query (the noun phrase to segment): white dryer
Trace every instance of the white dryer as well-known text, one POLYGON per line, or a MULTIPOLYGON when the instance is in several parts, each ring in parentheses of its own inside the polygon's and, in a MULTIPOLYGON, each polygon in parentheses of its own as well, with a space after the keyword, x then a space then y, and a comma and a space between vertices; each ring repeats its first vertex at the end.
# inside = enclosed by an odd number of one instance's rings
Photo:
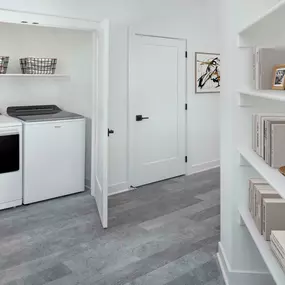
POLYGON ((20 121, 4 115, 0 115, 0 210, 13 207, 18 206, 22 204, 22 137, 22 125, 20 121))
POLYGON ((28 204, 84 191, 85 185, 85 118, 80 115, 64 111, 54 105, 42 105, 38 106, 31 106, 9 107, 6 112, 11 116, 21 120, 23 124, 23 200, 24 204, 28 204))

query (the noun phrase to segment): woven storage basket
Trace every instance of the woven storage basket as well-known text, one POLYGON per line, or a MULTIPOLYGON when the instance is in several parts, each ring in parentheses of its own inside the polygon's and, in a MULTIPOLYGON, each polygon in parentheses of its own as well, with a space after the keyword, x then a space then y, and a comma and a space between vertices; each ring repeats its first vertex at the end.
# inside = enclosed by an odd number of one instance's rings
POLYGON ((9 57, 7 56, 0 56, 0 74, 6 74, 8 66, 9 61, 9 57))
POLYGON ((22 58, 20 59, 21 69, 23 74, 54 74, 56 69, 57 62, 57 58, 39 58, 30 57, 26 58, 22 58))

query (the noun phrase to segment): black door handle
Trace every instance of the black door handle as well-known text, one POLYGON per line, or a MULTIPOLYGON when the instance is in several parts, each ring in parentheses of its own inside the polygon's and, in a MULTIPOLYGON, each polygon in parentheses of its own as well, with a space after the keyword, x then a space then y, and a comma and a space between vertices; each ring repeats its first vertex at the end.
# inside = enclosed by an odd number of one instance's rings
POLYGON ((108 136, 109 138, 110 134, 114 134, 115 133, 114 130, 108 129, 108 136))
POLYGON ((147 120, 150 118, 148 117, 144 117, 141 115, 136 115, 136 121, 140 121, 147 120))

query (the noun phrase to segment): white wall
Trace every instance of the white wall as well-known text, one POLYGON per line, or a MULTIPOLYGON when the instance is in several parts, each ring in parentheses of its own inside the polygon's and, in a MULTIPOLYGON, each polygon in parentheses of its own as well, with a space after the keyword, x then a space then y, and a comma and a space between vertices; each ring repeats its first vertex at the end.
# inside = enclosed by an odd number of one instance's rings
POLYGON ((238 4, 240 8, 240 13, 236 23, 240 29, 244 27, 246 25, 252 22, 252 21, 260 16, 266 11, 272 7, 279 2, 281 1, 279 0, 249 0, 251 1, 245 0, 240 0, 238 4))
POLYGON ((85 116, 87 121, 86 160, 86 176, 90 178, 91 150, 91 123, 92 109, 91 105, 92 99, 92 64, 90 60, 92 56, 92 32, 74 31, 33 26, 5 24, 0 25, 0 32, 1 38, 6 40, 1 41, 0 55, 10 55, 10 60, 8 68, 8 73, 21 73, 19 59, 27 56, 44 57, 53 57, 58 58, 56 73, 61 74, 66 74, 70 77, 64 78, 56 78, 50 77, 38 78, 0 77, 1 92, 0 101, 0 112, 5 112, 8 106, 30 105, 41 104, 55 104, 69 111, 78 113, 85 116))
POLYGON ((203 1, 191 0, 83 0, 44 0, 40 1, 34 0, 13 0, 0 4, 1 8, 13 9, 25 11, 98 20, 107 17, 111 19, 111 72, 110 127, 116 131, 115 135, 110 138, 110 184, 114 186, 110 191, 127 187, 128 183, 127 146, 127 109, 128 81, 128 26, 147 34, 187 39, 189 55, 188 64, 188 101, 189 105, 188 120, 188 153, 189 159, 188 174, 219 164, 219 95, 215 94, 211 95, 204 94, 194 95, 194 51, 209 52, 219 52, 219 40, 218 19, 216 1, 208 0, 203 1))

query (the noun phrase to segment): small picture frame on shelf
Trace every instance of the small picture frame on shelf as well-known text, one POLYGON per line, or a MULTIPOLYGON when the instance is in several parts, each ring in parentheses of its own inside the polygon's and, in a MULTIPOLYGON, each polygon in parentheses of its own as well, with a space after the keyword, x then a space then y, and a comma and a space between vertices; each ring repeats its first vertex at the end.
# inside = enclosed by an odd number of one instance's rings
POLYGON ((273 70, 273 74, 272 89, 275 90, 284 90, 285 88, 285 64, 281 65, 278 65, 274 66, 273 70))

